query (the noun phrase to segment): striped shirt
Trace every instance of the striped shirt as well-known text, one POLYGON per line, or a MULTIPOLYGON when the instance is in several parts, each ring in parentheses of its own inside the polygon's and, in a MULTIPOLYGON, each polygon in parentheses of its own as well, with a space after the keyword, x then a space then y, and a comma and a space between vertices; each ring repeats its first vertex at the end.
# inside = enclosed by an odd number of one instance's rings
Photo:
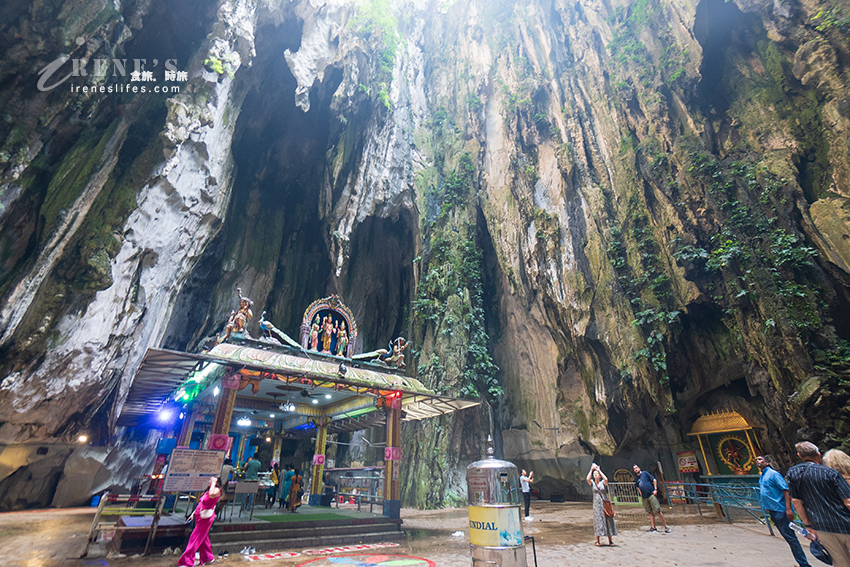
POLYGON ((838 472, 828 467, 811 462, 805 462, 793 466, 788 470, 787 480, 792 498, 801 500, 804 506, 812 527, 816 530, 841 534, 850 534, 850 511, 844 503, 844 499, 850 499, 850 486, 838 472))

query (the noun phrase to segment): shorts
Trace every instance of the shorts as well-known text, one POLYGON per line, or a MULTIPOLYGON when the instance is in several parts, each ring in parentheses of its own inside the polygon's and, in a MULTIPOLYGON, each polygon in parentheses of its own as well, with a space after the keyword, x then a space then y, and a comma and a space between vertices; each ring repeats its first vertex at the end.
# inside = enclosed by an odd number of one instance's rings
POLYGON ((649 513, 660 512, 660 505, 658 500, 655 495, 650 495, 649 497, 641 499, 645 510, 649 513))

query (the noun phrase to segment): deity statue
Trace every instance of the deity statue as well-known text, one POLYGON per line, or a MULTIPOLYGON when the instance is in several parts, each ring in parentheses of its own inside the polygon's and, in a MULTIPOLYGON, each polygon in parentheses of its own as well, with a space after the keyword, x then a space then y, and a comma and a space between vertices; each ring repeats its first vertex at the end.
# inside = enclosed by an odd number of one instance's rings
POLYGON ((346 329, 346 324, 343 320, 337 334, 336 356, 344 357, 346 353, 346 349, 348 342, 348 335, 346 329))
POLYGON ((310 338, 310 350, 316 351, 318 346, 318 340, 320 328, 319 320, 319 316, 317 315, 311 327, 310 338))
POLYGON ((399 337, 389 342, 388 349, 380 349, 373 351, 352 356, 352 360, 361 360, 374 362, 386 367, 404 369, 405 365, 403 352, 409 345, 404 337, 399 337))
POLYGON ((330 353, 331 349, 331 343, 334 331, 333 323, 331 318, 329 315, 325 317, 322 327, 323 334, 322 339, 322 344, 323 348, 322 351, 330 353))
POLYGON ((405 368, 404 356, 403 352, 408 346, 407 340, 402 337, 399 337, 390 343, 391 351, 391 355, 386 358, 382 357, 382 361, 388 366, 402 369, 405 368))
POLYGON ((232 312, 224 331, 223 336, 219 336, 216 345, 228 340, 232 334, 242 335, 247 334, 245 326, 248 320, 253 318, 252 306, 254 302, 250 299, 242 296, 241 288, 237 288, 237 292, 239 296, 239 309, 232 312))

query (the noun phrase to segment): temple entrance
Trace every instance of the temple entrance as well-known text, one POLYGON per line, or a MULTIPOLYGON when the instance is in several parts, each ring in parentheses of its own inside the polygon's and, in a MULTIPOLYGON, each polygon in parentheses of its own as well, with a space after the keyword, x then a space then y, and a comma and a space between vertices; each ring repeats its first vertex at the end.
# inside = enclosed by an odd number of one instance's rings
MULTIPOLYGON (((407 342, 402 336, 390 342, 387 347, 356 354, 357 322, 337 295, 314 301, 304 312, 298 342, 261 316, 259 323, 261 337, 254 338, 247 331, 252 314, 252 301, 239 295, 239 307, 207 352, 191 353, 150 349, 140 367, 118 425, 138 425, 164 411, 180 411, 185 415, 171 451, 195 443, 204 451, 221 453, 234 468, 224 492, 217 522, 211 533, 213 547, 233 547, 240 538, 266 548, 304 547, 306 534, 325 527, 342 544, 348 535, 359 541, 376 541, 400 534, 400 508, 401 422, 429 418, 472 407, 480 403, 437 394, 404 373, 407 342), (366 430, 379 431, 380 442, 371 441, 362 467, 339 470, 327 461, 329 437, 366 430), (300 493, 284 490, 286 479, 292 484, 300 479, 300 493), (261 473, 253 469, 248 460, 259 460, 261 473), (292 465, 293 473, 285 472, 286 465, 292 465), (288 505, 280 507, 281 496, 288 505)), ((191 504, 192 494, 179 496, 191 504)), ((160 461, 168 462, 167 452, 160 461)))

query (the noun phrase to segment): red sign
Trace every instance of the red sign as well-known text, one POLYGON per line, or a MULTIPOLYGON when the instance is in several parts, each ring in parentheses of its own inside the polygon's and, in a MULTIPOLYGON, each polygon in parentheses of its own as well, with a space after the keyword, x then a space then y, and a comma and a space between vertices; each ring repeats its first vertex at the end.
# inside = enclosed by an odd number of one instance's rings
POLYGON ((685 451, 683 452, 677 452, 677 458, 679 470, 680 473, 699 473, 699 467, 695 451, 685 451))
POLYGON ((313 456, 312 464, 315 466, 324 466, 325 462, 325 455, 318 454, 313 456))
POLYGON ((233 442, 233 438, 227 435, 219 434, 211 434, 208 439, 208 444, 207 449, 213 451, 229 451, 233 442))
POLYGON ((385 456, 384 461, 401 461, 401 447, 385 447, 385 456))

